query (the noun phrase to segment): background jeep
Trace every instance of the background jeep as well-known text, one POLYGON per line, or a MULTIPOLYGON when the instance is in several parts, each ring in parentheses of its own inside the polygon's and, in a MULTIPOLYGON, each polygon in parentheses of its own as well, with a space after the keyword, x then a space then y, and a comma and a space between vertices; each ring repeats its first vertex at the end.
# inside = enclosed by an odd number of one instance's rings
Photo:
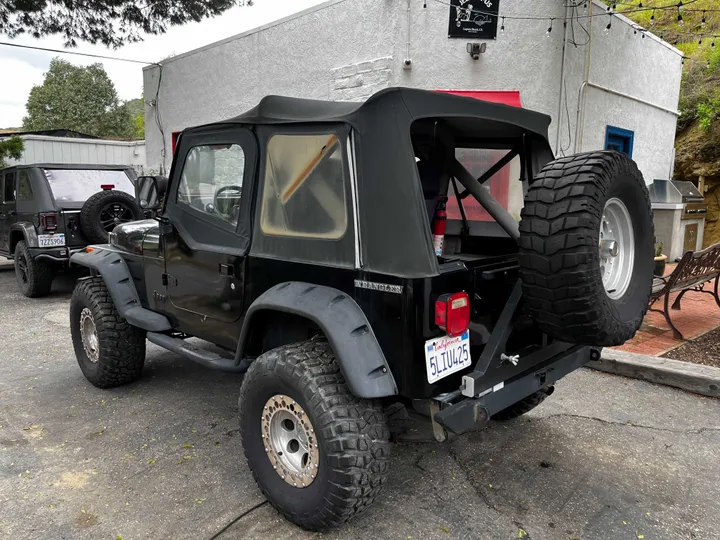
MULTIPOLYGON (((40 164, 10 167, 0 171, 0 187, 2 195, 0 218, 0 254, 14 260, 18 286, 27 297, 37 297, 49 294, 55 271, 67 265, 72 254, 92 243, 105 243, 114 226, 143 218, 144 212, 135 201, 135 172, 130 166, 40 164)), ((150 206, 146 201, 145 208, 151 210, 150 206)))
POLYGON ((647 190, 637 166, 624 154, 602 151, 554 159, 547 138, 549 116, 451 95, 408 89, 387 89, 363 103, 333 103, 268 96, 249 112, 227 121, 185 130, 179 138, 161 218, 118 226, 106 246, 93 246, 72 256, 72 262, 89 268, 92 276, 78 282, 70 307, 71 332, 79 366, 90 383, 103 388, 134 381, 142 373, 146 340, 208 366, 245 375, 239 397, 242 443, 249 466, 266 498, 291 521, 311 530, 334 528, 371 504, 387 479, 390 445, 385 406, 396 401, 427 413, 437 440, 465 432, 492 419, 507 419, 530 410, 551 393, 555 381, 600 355, 600 346, 618 345, 634 335, 647 309, 652 279, 654 235, 647 190), (503 170, 508 174, 510 193, 483 186, 503 170))

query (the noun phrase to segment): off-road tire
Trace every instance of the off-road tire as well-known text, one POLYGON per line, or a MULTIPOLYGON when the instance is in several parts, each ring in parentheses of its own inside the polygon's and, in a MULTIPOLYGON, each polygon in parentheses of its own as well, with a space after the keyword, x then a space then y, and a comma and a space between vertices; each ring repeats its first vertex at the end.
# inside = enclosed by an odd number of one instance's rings
POLYGON ((100 388, 108 388, 132 382, 139 378, 143 368, 146 352, 146 332, 127 323, 118 313, 102 278, 94 277, 79 280, 72 296, 70 308, 70 327, 76 358, 83 373, 89 382, 100 388), (84 308, 89 308, 96 328, 98 340, 98 362, 92 362, 88 356, 83 345, 80 327, 81 314, 84 308))
POLYGON ((519 254, 523 293, 528 309, 542 330, 559 340, 586 345, 605 346, 619 345, 632 338, 639 327, 647 310, 652 284, 654 241, 654 230, 648 192, 642 176, 635 163, 624 154, 610 151, 599 151, 561 158, 547 164, 537 176, 526 194, 520 229, 519 254), (599 240, 600 227, 605 204, 611 198, 618 198, 625 204, 632 220, 634 243, 634 263, 631 280, 624 294, 615 300, 609 297, 604 288, 600 271, 599 240))
POLYGON ((310 340, 277 348, 262 355, 253 362, 244 379, 239 400, 241 437, 247 462, 260 489, 273 506, 289 520, 308 530, 321 531, 335 528, 368 507, 380 493, 386 481, 389 466, 390 434, 381 404, 377 401, 358 398, 352 395, 339 369, 330 345, 323 340, 310 340), (296 488, 285 482, 274 469, 266 453, 261 432, 261 422, 264 406, 271 397, 281 393, 295 400, 304 410, 314 428, 319 452, 319 467, 314 481, 306 488, 296 488))
POLYGON ((132 196, 124 192, 115 190, 105 190, 92 195, 84 204, 80 213, 80 225, 82 232, 87 240, 92 243, 107 243, 108 239, 108 233, 101 224, 100 215, 103 209, 108 205, 114 203, 118 203, 124 205, 129 211, 132 217, 131 221, 143 219, 144 215, 143 211, 132 196))
POLYGON ((496 421, 503 422, 511 420, 529 412, 541 404, 547 397, 553 393, 553 387, 548 387, 550 388, 540 390, 506 408, 492 416, 492 419, 496 421))
POLYGON ((21 292, 27 297, 34 298, 45 296, 50 293, 55 272, 51 265, 44 261, 33 258, 29 251, 25 242, 21 241, 17 243, 14 252, 14 263, 16 279, 21 292), (24 273, 21 268, 24 260, 25 270, 24 273))

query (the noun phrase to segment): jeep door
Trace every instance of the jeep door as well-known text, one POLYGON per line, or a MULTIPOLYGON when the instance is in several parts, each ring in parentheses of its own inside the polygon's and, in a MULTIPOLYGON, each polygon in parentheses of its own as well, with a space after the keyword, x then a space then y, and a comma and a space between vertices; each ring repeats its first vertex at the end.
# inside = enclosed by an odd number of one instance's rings
POLYGON ((249 247, 250 205, 249 193, 254 175, 257 152, 256 138, 249 130, 236 126, 216 127, 185 132, 181 138, 172 173, 165 214, 169 222, 162 237, 165 259, 165 311, 175 319, 179 330, 227 347, 235 347, 238 329, 235 323, 242 315, 246 253, 249 247))
POLYGON ((0 251, 7 252, 9 249, 10 226, 15 222, 16 216, 16 204, 15 199, 16 185, 16 171, 5 172, 0 180, 0 184, 2 189, 0 195, 0 251))

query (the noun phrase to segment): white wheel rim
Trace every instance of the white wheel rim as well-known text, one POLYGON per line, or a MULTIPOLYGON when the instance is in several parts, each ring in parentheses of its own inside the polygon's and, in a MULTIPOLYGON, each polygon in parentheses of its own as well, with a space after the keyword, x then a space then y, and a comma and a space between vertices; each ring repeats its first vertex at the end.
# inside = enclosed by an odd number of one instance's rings
POLYGON ((319 465, 319 453, 313 427, 308 416, 300 405, 286 395, 278 394, 269 399, 264 406, 261 427, 264 448, 275 471, 287 483, 298 488, 308 487, 316 478, 319 465))
POLYGON ((93 363, 97 363, 99 359, 99 341, 96 326, 91 312, 89 308, 84 308, 80 315, 80 330, 83 347, 87 358, 93 363))
POLYGON ((621 298, 626 292, 631 281, 634 268, 634 237, 631 217, 625 204, 619 198, 611 198, 606 203, 603 211, 599 234, 599 246, 600 271, 604 288, 609 298, 616 299, 621 298))

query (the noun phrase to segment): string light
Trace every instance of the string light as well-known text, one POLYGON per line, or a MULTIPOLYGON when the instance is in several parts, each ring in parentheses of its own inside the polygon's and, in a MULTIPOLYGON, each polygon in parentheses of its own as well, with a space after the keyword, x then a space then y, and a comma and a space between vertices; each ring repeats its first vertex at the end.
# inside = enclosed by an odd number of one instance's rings
POLYGON ((612 22, 610 21, 605 28, 604 32, 607 36, 608 35, 612 26, 612 22))
POLYGON ((553 23, 554 19, 552 17, 550 20, 550 25, 547 30, 546 33, 546 37, 550 38, 553 27, 553 23))
POLYGON ((701 26, 704 27, 706 26, 706 13, 704 10, 702 13, 701 26))
POLYGON ((500 32, 504 34, 505 32, 505 17, 502 17, 501 28, 500 27, 500 32))

